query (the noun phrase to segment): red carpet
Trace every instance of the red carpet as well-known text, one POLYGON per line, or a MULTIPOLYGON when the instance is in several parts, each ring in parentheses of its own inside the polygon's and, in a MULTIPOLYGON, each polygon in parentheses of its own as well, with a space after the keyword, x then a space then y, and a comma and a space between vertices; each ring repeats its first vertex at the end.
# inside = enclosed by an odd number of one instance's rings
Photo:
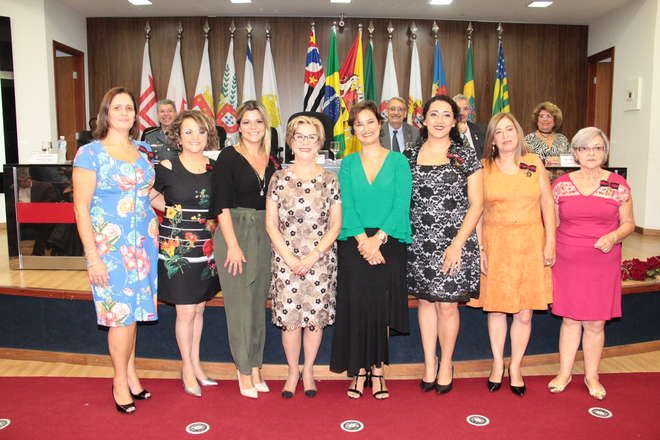
POLYGON ((0 440, 58 440, 71 439, 118 440, 218 439, 325 439, 340 438, 373 439, 558 439, 562 440, 585 439, 660 439, 660 373, 602 374, 609 396, 603 401, 597 401, 589 397, 579 375, 563 394, 553 395, 546 391, 547 377, 526 377, 528 392, 522 399, 508 391, 508 381, 497 393, 487 393, 484 378, 456 380, 454 390, 443 396, 420 392, 416 381, 388 381, 392 396, 388 401, 377 401, 367 394, 355 402, 344 395, 347 381, 324 381, 318 383, 319 395, 313 399, 303 396, 300 386, 294 399, 284 401, 279 394, 281 381, 269 381, 272 391, 256 400, 245 399, 238 394, 236 381, 222 381, 219 387, 204 389, 204 396, 200 399, 185 395, 178 380, 142 380, 154 396, 153 400, 138 402, 136 415, 127 416, 117 413, 112 403, 110 379, 36 378, 0 378, 0 419, 10 419, 10 425, 0 431, 0 440), (187 424, 200 421, 210 424, 209 432, 192 437, 185 430, 187 424), (350 433, 341 430, 340 422, 354 418, 365 424, 362 432, 350 433), (489 425, 478 427, 466 423, 466 417, 474 413, 490 418, 489 425), (602 407, 612 412, 612 418, 600 419, 587 413, 590 407, 602 407))

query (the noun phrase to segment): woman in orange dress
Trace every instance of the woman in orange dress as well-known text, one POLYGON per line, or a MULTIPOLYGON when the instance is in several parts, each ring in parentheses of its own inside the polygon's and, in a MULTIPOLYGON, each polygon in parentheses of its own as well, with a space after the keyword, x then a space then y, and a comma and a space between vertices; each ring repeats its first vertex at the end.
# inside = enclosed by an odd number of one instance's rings
POLYGON ((552 301, 552 277, 550 268, 555 261, 555 218, 553 197, 547 173, 540 159, 535 155, 528 152, 520 125, 513 115, 500 112, 491 119, 487 131, 483 162, 484 168, 484 210, 477 231, 480 238, 482 273, 479 299, 472 300, 468 305, 481 308, 488 313, 488 326, 493 362, 487 384, 489 391, 496 391, 500 388, 504 374, 504 347, 507 334, 507 314, 513 314, 513 321, 509 332, 511 344, 511 358, 509 366, 510 388, 513 393, 523 397, 526 390, 521 372, 521 365, 531 332, 533 310, 546 310, 552 301))

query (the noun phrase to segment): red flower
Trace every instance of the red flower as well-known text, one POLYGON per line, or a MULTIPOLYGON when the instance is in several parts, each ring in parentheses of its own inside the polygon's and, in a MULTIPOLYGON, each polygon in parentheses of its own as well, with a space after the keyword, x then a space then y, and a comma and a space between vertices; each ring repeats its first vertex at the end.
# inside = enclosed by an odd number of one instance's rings
POLYGON ((209 259, 213 252, 213 241, 214 240, 210 239, 204 243, 203 248, 203 254, 209 259))
POLYGON ((191 232, 187 232, 184 234, 184 238, 188 241, 190 245, 194 245, 194 241, 195 243, 198 239, 197 235, 195 233, 191 232))

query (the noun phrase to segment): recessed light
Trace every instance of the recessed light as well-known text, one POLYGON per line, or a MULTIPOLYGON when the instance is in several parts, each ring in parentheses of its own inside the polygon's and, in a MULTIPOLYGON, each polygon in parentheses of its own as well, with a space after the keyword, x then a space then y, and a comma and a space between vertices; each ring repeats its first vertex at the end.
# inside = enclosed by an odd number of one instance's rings
POLYGON ((128 0, 132 5, 139 6, 143 6, 152 5, 152 2, 149 0, 128 0))
POLYGON ((533 1, 527 5, 529 6, 527 7, 536 8, 544 8, 549 6, 554 3, 552 2, 554 1, 533 1))
POLYGON ((429 4, 432 5, 448 5, 452 3, 454 1, 452 0, 429 0, 429 4))
POLYGON ((230 0, 231 3, 238 4, 245 4, 250 3, 253 1, 251 0, 230 0))
POLYGON ((351 3, 351 0, 330 0, 331 3, 339 3, 346 4, 351 3))

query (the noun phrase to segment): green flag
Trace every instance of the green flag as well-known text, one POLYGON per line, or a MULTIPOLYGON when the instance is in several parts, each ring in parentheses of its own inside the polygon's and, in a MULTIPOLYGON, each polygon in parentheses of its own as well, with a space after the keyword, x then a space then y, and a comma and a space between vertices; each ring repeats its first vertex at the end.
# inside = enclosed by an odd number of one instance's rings
POLYGON ((496 71, 496 78, 494 90, 492 110, 492 115, 502 112, 510 112, 508 80, 505 66, 503 42, 500 40, 498 51, 498 61, 496 71))
POLYGON ((365 58, 365 88, 364 99, 372 101, 377 102, 377 95, 375 73, 375 67, 373 51, 373 43, 370 41, 367 47, 365 58))
POLYGON ((469 112, 468 120, 471 122, 476 122, 476 108, 475 85, 473 71, 473 51, 470 39, 468 43, 466 55, 466 59, 465 76, 463 90, 463 94, 468 98, 469 112))
POLYGON ((327 67, 326 81, 324 91, 323 113, 327 114, 331 118, 333 125, 333 142, 337 142, 337 147, 339 151, 339 156, 343 155, 345 147, 345 140, 344 133, 348 118, 348 114, 341 98, 341 93, 339 71, 339 64, 336 47, 336 29, 333 27, 331 36, 327 67))

